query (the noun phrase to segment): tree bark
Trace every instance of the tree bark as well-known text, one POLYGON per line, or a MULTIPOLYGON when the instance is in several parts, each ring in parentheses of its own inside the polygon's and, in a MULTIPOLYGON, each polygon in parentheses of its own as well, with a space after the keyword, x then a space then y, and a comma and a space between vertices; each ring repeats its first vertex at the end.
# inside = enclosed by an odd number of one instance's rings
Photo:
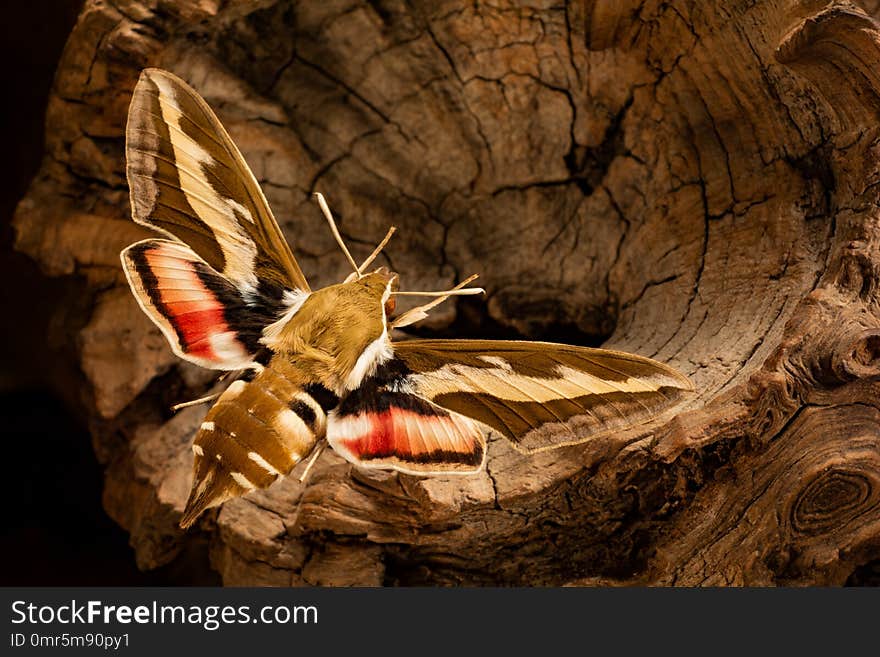
POLYGON ((78 276, 85 304, 61 315, 83 375, 82 402, 91 415, 96 454, 106 466, 105 509, 130 533, 140 567, 154 569, 208 538, 211 563, 227 584, 512 584, 819 585, 876 582, 880 571, 880 218, 880 131, 880 29, 862 9, 845 2, 599 0, 544 4, 342 0, 338 2, 89 0, 66 46, 48 108, 46 158, 16 216, 17 248, 35 257, 49 276, 78 276), (294 475, 209 513, 187 534, 176 527, 190 485, 190 442, 207 408, 169 412, 171 404, 203 395, 215 375, 178 361, 127 290, 117 254, 148 232, 130 222, 124 170, 124 127, 131 90, 143 66, 165 67, 189 81, 214 106, 258 178, 314 288, 341 280, 348 270, 309 195, 325 193, 348 241, 366 256, 391 223, 400 229, 384 256, 409 289, 440 289, 475 271, 489 292, 488 302, 451 304, 422 329, 422 333, 554 339, 609 346, 669 362, 691 377, 698 394, 673 412, 647 425, 574 447, 524 457, 499 438, 490 441, 488 469, 472 477, 427 478, 358 471, 327 450, 304 488, 294 475))

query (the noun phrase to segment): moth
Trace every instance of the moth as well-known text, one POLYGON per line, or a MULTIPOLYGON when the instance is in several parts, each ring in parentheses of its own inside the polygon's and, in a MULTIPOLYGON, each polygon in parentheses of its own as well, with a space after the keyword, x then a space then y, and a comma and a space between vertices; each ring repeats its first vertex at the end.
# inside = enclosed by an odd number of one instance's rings
POLYGON ((357 264, 343 243, 323 196, 317 200, 354 272, 341 283, 312 290, 242 155, 204 99, 181 79, 161 69, 144 69, 133 93, 126 131, 127 174, 133 220, 164 235, 132 244, 121 252, 122 265, 134 296, 178 356, 203 367, 241 373, 211 406, 194 439, 193 485, 180 524, 188 528, 205 509, 272 483, 326 443, 348 461, 361 468, 389 469, 416 475, 475 474, 485 465, 488 432, 496 431, 523 453, 576 444, 649 420, 677 403, 692 387, 688 379, 673 368, 650 359, 616 351, 529 341, 391 339, 393 330, 424 319, 431 308, 453 295, 482 293, 483 289, 466 287, 474 276, 449 291, 407 292, 399 289, 399 276, 384 268, 368 269, 394 231, 393 227, 365 262, 357 264), (394 316, 395 298, 406 294, 433 297, 430 302, 394 316))

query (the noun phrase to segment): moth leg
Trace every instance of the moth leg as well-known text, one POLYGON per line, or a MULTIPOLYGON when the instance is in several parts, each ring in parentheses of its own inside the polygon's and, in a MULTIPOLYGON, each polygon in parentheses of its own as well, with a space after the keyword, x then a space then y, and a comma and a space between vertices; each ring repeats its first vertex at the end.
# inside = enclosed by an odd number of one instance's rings
POLYGON ((314 449, 305 468, 299 478, 300 483, 305 483, 310 472, 313 466, 328 444, 322 440, 314 449))
POLYGON ((223 393, 215 393, 193 400, 178 403, 171 406, 171 410, 175 412, 181 409, 206 403, 216 400, 223 393))
POLYGON ((394 292, 391 294, 405 295, 436 296, 437 298, 430 302, 413 308, 401 314, 390 323, 391 328, 400 328, 420 321, 428 316, 427 311, 447 300, 450 296, 457 295, 485 294, 485 290, 481 288, 463 288, 478 277, 476 273, 463 281, 448 291, 436 293, 434 292, 394 292))
MULTIPOLYGON (((223 391, 214 393, 192 400, 175 404, 171 406, 172 412, 176 412, 181 409, 206 403, 216 400, 223 394, 223 391)), ((240 370, 223 372, 216 380, 218 384, 226 380, 229 376, 234 374, 236 380, 247 374, 253 375, 253 370, 249 369, 244 369, 240 370)))

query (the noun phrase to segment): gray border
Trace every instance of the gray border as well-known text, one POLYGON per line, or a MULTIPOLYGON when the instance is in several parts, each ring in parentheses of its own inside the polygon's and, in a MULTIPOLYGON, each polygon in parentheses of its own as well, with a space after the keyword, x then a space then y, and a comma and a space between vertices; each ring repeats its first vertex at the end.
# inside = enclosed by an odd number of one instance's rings
POLYGON ((365 654, 434 654, 451 650, 454 656, 486 652, 491 655, 571 653, 587 655, 730 654, 812 654, 820 651, 843 655, 842 650, 876 651, 875 623, 880 609, 880 589, 638 589, 534 588, 387 589, 143 588, 71 588, 0 588, 5 632, 0 641, 0 654, 156 654, 157 649, 173 650, 172 654, 234 654, 249 657, 296 654, 312 649, 322 656, 349 651, 365 654), (54 606, 98 599, 108 605, 210 605, 314 605, 318 610, 318 624, 232 624, 210 632, 199 625, 105 624, 12 624, 14 600, 54 606), (80 648, 10 648, 12 633, 60 636, 66 632, 72 635, 95 633, 129 636, 129 647, 118 651, 80 648))

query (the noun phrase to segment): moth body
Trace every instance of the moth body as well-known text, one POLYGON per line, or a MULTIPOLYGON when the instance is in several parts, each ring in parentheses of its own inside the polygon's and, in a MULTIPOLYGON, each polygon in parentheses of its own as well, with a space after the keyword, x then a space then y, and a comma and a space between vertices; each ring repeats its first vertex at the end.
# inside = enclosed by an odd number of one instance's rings
POLYGON ((273 361, 279 359, 291 359, 339 396, 359 386, 365 376, 374 373, 378 365, 390 359, 393 353, 387 323, 386 306, 397 280, 396 275, 380 269, 359 279, 330 286, 312 292, 286 322, 277 328, 273 336, 262 340, 274 353, 273 361))

